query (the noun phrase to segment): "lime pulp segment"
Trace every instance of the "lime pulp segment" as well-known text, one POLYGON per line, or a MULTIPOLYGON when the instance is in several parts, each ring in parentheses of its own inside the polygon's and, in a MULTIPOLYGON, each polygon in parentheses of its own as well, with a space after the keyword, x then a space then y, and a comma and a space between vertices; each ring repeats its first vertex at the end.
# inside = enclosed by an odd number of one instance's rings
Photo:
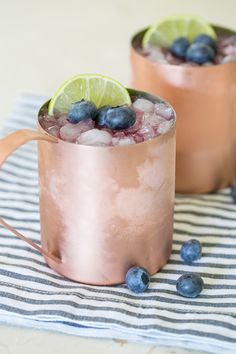
POLYGON ((71 79, 67 80, 58 90, 51 100, 49 104, 49 114, 53 115, 53 114, 57 112, 62 113, 67 113, 71 105, 75 102, 79 101, 83 99, 91 101, 99 108, 105 105, 116 106, 125 105, 130 105, 131 101, 130 96, 126 88, 124 87, 118 82, 108 77, 102 75, 96 74, 85 74, 76 76, 71 79))

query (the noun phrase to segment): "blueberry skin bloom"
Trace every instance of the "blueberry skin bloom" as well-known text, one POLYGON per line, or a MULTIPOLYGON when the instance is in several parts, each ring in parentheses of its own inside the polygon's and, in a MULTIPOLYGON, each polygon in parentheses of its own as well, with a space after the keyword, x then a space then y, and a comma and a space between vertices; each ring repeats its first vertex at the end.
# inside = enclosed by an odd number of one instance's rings
POLYGON ((197 36, 194 39, 193 43, 199 43, 204 44, 209 46, 213 49, 216 54, 217 52, 217 46, 216 41, 210 36, 205 34, 201 34, 197 36))
POLYGON ((173 42, 170 48, 171 53, 177 57, 181 58, 185 58, 186 52, 190 44, 187 38, 185 37, 179 37, 173 42))
POLYGON ((184 262, 188 264, 190 264, 195 261, 201 258, 202 253, 202 249, 201 245, 199 241, 195 239, 191 239, 183 244, 180 251, 180 255, 184 262))
POLYGON ((187 50, 186 55, 186 59, 187 61, 191 61, 200 64, 202 64, 206 62, 213 61, 215 56, 215 53, 213 49, 209 46, 204 44, 198 43, 192 43, 187 50))
POLYGON ((127 129, 134 125, 134 124, 136 120, 136 115, 135 113, 130 107, 126 106, 122 106, 118 107, 112 108, 107 111, 105 120, 106 124, 107 127, 114 130, 122 130, 127 129))
POLYGON ((202 279, 198 274, 191 273, 187 273, 178 278, 176 285, 177 293, 184 297, 193 298, 197 297, 201 292, 203 290, 204 284, 203 280, 202 279))
POLYGON ((125 280, 127 286, 132 292, 137 293, 141 293, 147 290, 148 286, 149 286, 150 278, 149 274, 145 268, 135 266, 131 268, 127 272, 125 280))
POLYGON ((95 121, 98 126, 105 126, 106 124, 106 117, 108 110, 112 109, 112 107, 108 105, 104 106, 103 106, 97 110, 97 112, 94 118, 95 121))
POLYGON ((73 103, 71 106, 69 110, 68 117, 69 122, 75 124, 83 120, 91 118, 93 119, 96 114, 97 110, 97 109, 96 105, 92 102, 85 100, 81 100, 81 101, 73 103))

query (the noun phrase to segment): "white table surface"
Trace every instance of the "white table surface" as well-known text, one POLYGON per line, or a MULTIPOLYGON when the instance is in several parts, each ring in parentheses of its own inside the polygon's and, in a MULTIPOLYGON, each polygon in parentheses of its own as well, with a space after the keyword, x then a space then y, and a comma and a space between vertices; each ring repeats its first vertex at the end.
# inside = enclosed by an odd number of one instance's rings
MULTIPOLYGON (((53 0, 0 0, 0 125, 6 116, 18 92, 24 90, 53 94, 60 84, 66 79, 78 73, 94 72, 101 73, 115 78, 128 86, 130 81, 129 66, 129 40, 133 33, 155 21, 174 13, 195 13, 204 16, 211 22, 236 28, 235 20, 236 6, 235 0, 200 0, 196 1, 191 0, 53 0)), ((0 354, 49 354, 53 353, 62 354, 66 353, 123 354, 183 354, 191 352, 180 348, 172 348, 149 345, 143 345, 117 341, 89 339, 50 332, 32 330, 2 325, 0 329, 0 354)))

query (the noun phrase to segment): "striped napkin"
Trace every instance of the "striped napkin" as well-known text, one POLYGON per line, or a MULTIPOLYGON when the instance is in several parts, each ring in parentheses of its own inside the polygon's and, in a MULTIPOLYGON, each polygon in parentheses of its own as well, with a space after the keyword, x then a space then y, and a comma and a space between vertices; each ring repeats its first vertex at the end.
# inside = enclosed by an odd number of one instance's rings
MULTIPOLYGON (((176 197, 173 252, 169 263, 158 273, 152 277, 150 289, 142 295, 133 294, 123 286, 106 287, 88 286, 70 281, 57 274, 47 266, 42 256, 36 251, 15 237, 4 228, 0 227, 0 322, 45 329, 77 335, 119 339, 172 345, 204 350, 213 353, 236 353, 236 205, 233 204, 227 188, 215 194, 196 196, 180 195, 176 197), (197 299, 187 299, 176 294, 175 285, 177 278, 182 274, 189 271, 200 273, 204 280, 205 288, 197 299), (196 237, 203 245, 203 257, 192 266, 184 265, 178 255, 182 242, 196 237)), ((4 165, 0 173, 0 215, 4 217, 15 227, 36 242, 40 241, 37 176, 37 156, 35 143, 29 143, 15 152, 4 165)), ((1 132, 2 136, 16 129, 35 128, 37 109, 48 97, 31 94, 22 94, 17 98, 16 103, 1 132)))

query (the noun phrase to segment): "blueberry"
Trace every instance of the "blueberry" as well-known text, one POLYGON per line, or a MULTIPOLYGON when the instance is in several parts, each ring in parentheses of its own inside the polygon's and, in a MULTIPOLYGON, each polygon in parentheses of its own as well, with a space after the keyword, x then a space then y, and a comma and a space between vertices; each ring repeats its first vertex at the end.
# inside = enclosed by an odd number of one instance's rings
POLYGON ((190 241, 185 242, 181 248, 180 253, 181 257, 185 263, 190 264, 195 261, 201 258, 202 253, 201 250, 201 245, 199 241, 195 239, 188 240, 190 241))
POLYGON ((77 123, 81 121, 89 118, 93 118, 96 114, 97 110, 96 105, 92 102, 85 100, 82 99, 81 101, 73 103, 70 108, 69 110, 68 117, 69 122, 76 124, 77 123))
POLYGON ((149 274, 145 268, 135 266, 131 268, 127 272, 125 280, 128 288, 133 292, 136 293, 141 293, 148 289, 150 278, 149 274))
POLYGON ((177 57, 181 58, 185 58, 186 52, 190 44, 187 38, 185 37, 179 37, 173 42, 170 48, 171 53, 177 57))
POLYGON ((108 110, 111 109, 112 109, 112 107, 108 105, 104 106, 103 106, 99 109, 98 109, 96 114, 94 118, 95 121, 98 126, 105 126, 106 124, 106 115, 108 110))
POLYGON ((215 40, 210 36, 205 34, 199 34, 199 35, 195 37, 193 43, 199 43, 204 44, 209 46, 213 49, 216 54, 217 52, 217 44, 215 40))
POLYGON ((176 285, 177 292, 182 296, 192 298, 196 297, 200 294, 203 289, 204 283, 202 279, 198 274, 192 273, 186 273, 178 278, 176 285))
POLYGON ((230 190, 232 198, 234 203, 236 204, 236 183, 233 183, 231 186, 231 192, 230 190))
POLYGON ((206 62, 213 61, 215 54, 214 50, 209 46, 204 44, 198 43, 192 43, 187 50, 186 55, 186 59, 187 61, 191 61, 200 64, 202 64, 206 62))
POLYGON ((126 106, 119 106, 121 107, 116 107, 111 109, 107 111, 106 118, 106 126, 111 129, 116 130, 120 130, 127 129, 132 126, 135 122, 136 118, 136 114, 135 113, 130 107, 126 106))

